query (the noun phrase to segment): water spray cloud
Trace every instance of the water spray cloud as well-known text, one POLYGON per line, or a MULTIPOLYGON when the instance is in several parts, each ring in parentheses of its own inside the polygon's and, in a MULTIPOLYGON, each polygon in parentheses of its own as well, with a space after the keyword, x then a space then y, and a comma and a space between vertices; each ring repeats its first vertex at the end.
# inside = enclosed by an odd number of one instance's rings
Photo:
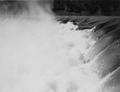
POLYGON ((54 14, 49 13, 46 6, 39 6, 39 4, 34 1, 30 1, 32 2, 29 2, 30 14, 28 18, 26 19, 22 17, 23 19, 20 18, 16 19, 8 19, 7 22, 2 23, 0 34, 1 40, 0 39, 1 44, 0 49, 0 70, 1 74, 0 79, 2 87, 1 87, 0 91, 3 92, 9 91, 10 92, 52 92, 66 92, 69 90, 74 90, 82 92, 89 92, 93 89, 97 82, 97 80, 89 71, 85 70, 84 69, 84 62, 83 64, 84 57, 84 53, 88 50, 91 45, 91 39, 89 39, 89 33, 92 31, 76 31, 77 26, 76 26, 69 22, 69 23, 65 24, 61 24, 54 19, 54 14))

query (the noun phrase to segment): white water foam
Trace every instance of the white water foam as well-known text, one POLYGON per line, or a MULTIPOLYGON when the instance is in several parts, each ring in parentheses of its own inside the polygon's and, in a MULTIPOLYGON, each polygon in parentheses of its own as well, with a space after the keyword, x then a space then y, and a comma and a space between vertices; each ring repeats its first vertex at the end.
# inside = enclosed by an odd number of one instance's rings
POLYGON ((3 21, 1 21, 0 30, 0 44, 1 42, 0 49, 0 92, 92 92, 91 90, 94 88, 97 83, 97 80, 95 76, 91 74, 88 70, 84 70, 84 68, 79 68, 83 65, 83 61, 84 59, 82 56, 86 51, 90 45, 92 41, 88 38, 90 32, 86 31, 76 31, 76 26, 69 22, 68 24, 61 24, 58 22, 54 20, 54 16, 49 13, 48 13, 41 8, 39 8, 35 6, 37 4, 34 4, 32 9, 31 15, 25 17, 21 16, 23 17, 16 19, 7 19, 3 21), (36 14, 37 11, 37 16, 36 14))

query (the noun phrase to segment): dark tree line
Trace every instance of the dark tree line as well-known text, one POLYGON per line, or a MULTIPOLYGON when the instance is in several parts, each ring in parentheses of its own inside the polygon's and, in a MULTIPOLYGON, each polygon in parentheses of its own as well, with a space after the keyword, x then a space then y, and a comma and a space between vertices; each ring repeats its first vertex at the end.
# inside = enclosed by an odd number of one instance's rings
POLYGON ((112 15, 117 16, 115 15, 120 15, 120 0, 54 0, 53 6, 54 6, 53 10, 56 12, 67 12, 76 13, 80 15, 105 15, 109 16, 112 15))
MULTIPOLYGON (((52 6, 53 10, 56 14, 60 14, 64 15, 69 14, 67 15, 72 14, 77 14, 82 16, 87 15, 97 15, 114 16, 119 16, 120 14, 120 0, 38 0, 38 3, 43 6, 48 5, 44 3, 50 3, 52 6)), ((0 14, 2 14, 6 12, 7 14, 8 12, 11 13, 18 14, 18 13, 22 14, 20 13, 26 10, 29 10, 26 0, 0 0, 0 14)))

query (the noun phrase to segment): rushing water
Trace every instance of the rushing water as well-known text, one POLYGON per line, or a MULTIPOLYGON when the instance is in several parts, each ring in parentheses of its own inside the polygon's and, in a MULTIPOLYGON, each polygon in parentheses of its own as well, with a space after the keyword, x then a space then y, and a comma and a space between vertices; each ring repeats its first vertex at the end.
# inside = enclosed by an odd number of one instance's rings
POLYGON ((84 63, 84 55, 90 47, 91 46, 93 45, 93 41, 90 37, 90 30, 82 30, 76 31, 76 26, 69 22, 69 23, 65 24, 61 24, 58 22, 54 20, 54 17, 43 11, 41 13, 36 16, 37 15, 24 16, 17 18, 10 18, 2 20, 1 18, 0 27, 0 92, 93 92, 93 90, 98 82, 96 76, 92 74, 84 63))

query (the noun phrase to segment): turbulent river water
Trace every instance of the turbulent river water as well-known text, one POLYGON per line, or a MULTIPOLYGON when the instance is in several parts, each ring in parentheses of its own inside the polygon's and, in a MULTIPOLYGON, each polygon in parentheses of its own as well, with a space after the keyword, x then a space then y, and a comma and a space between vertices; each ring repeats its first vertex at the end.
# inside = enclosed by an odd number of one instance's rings
POLYGON ((91 39, 90 34, 92 29, 88 30, 78 30, 76 31, 77 26, 73 25, 70 21, 66 24, 62 24, 56 21, 53 16, 50 15, 43 11, 41 13, 36 16, 37 15, 24 16, 17 18, 12 18, 0 19, 0 92, 92 92, 95 88, 99 81, 95 75, 89 70, 88 65, 89 64, 84 64, 84 60, 85 60, 84 56, 88 49, 94 44, 94 40, 91 39))
POLYGON ((75 30, 77 26, 76 26, 69 22, 69 23, 65 24, 61 24, 58 22, 52 20, 50 21, 44 21, 32 19, 27 20, 29 19, 19 18, 21 19, 6 19, 3 21, 1 21, 0 30, 0 44, 1 42, 0 49, 0 86, 1 84, 0 91, 3 92, 90 92, 94 86, 95 84, 96 86, 97 81, 96 77, 90 73, 89 69, 83 69, 85 68, 84 63, 84 55, 87 50, 93 43, 89 36, 90 32, 90 31, 86 30, 82 31, 82 30, 77 31, 75 30))

